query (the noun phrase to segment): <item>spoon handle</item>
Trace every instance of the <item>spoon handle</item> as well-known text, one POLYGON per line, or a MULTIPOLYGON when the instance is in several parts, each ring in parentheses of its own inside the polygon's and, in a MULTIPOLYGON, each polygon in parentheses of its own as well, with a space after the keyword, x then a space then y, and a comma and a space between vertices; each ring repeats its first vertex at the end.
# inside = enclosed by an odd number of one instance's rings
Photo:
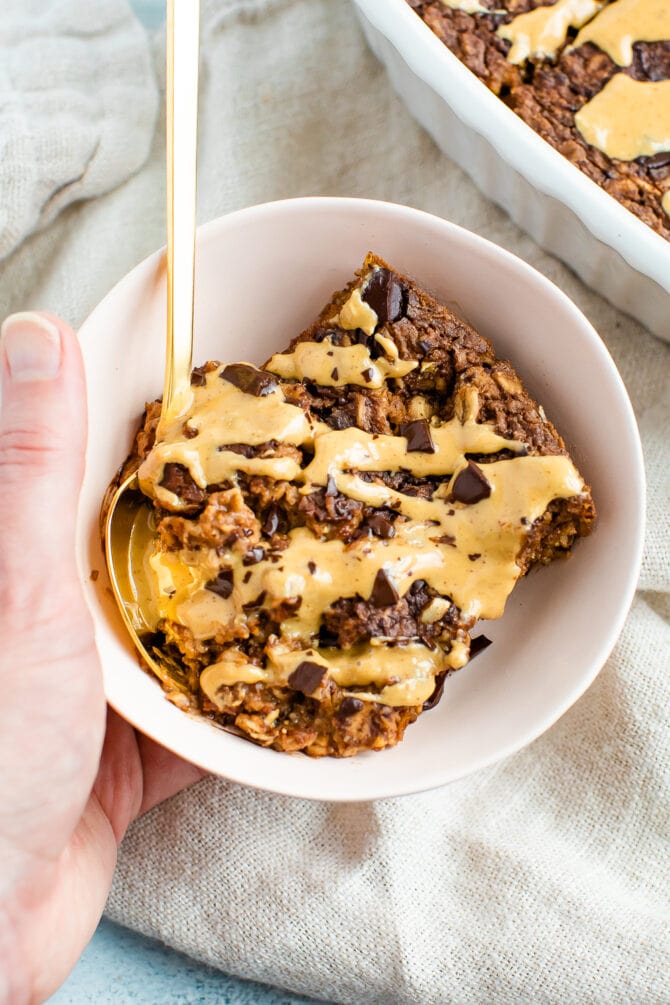
POLYGON ((188 404, 192 361, 196 210, 196 179, 200 1, 196 0, 167 0, 166 134, 167 188, 167 331, 166 362, 161 423, 165 423, 182 412, 188 404))

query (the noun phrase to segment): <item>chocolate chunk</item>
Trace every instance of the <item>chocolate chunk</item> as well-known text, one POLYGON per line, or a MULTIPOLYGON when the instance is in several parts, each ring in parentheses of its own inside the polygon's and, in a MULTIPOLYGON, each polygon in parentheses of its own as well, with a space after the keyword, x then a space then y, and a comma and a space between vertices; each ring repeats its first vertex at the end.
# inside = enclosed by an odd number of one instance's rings
POLYGON ((263 532, 268 536, 273 536, 278 530, 280 519, 280 512, 279 508, 273 505, 269 509, 262 526, 263 532))
POLYGON ((338 493, 337 485, 334 477, 328 474, 327 480, 327 484, 326 488, 325 495, 331 497, 336 496, 338 493))
POLYGON ((246 584, 250 581, 252 574, 251 569, 244 574, 243 581, 243 583, 246 584))
POLYGON ((201 387, 206 385, 206 368, 203 366, 193 368, 190 381, 192 386, 197 386, 201 387))
POLYGON ((326 328, 320 326, 313 330, 310 337, 313 342, 320 343, 327 339, 333 342, 335 337, 339 335, 336 329, 326 328))
POLYGON ((460 471, 453 484, 451 495, 452 500, 470 505, 489 497, 491 493, 491 486, 479 466, 474 462, 469 460, 466 468, 460 471))
POLYGON ((456 547, 456 540, 455 535, 445 534, 433 539, 437 543, 444 544, 449 546, 456 547))
POLYGON ((242 565, 247 566, 257 564, 262 561, 265 555, 264 549, 259 546, 255 546, 247 551, 242 560, 242 565))
POLYGON ((435 687, 430 697, 423 704, 423 711, 428 711, 435 707, 439 702, 442 696, 447 675, 446 671, 436 676, 435 681, 435 687))
POLYGON ((416 452, 435 453, 436 448, 433 441, 430 427, 426 419, 419 419, 400 424, 400 434, 407 439, 407 452, 416 452))
POLYGON ((326 676, 326 668, 322 665, 316 663, 312 661, 306 660, 301 662, 293 672, 288 676, 288 683, 290 687, 307 695, 313 694, 318 688, 322 686, 326 676))
POLYGON ((268 395, 276 389, 278 385, 275 376, 246 364, 237 363, 227 365, 221 373, 221 378, 229 382, 245 393, 259 397, 268 395))
POLYGON ((256 448, 248 444, 238 443, 233 444, 226 444, 222 445, 217 448, 219 452, 227 451, 232 452, 245 457, 246 458, 251 458, 256 456, 257 452, 256 448))
POLYGON ((199 506, 204 502, 206 494, 204 490, 197 486, 193 480, 187 467, 177 463, 169 463, 165 465, 160 485, 176 495, 185 503, 191 506, 199 506))
POLYGON ((368 383, 372 381, 374 374, 372 368, 365 368, 361 373, 364 379, 368 383))
POLYGON ((330 375, 332 380, 338 381, 339 377, 339 372, 337 367, 334 367, 332 370, 330 375))
POLYGON ((377 573, 369 599, 374 607, 381 608, 391 606, 397 603, 399 599, 399 595, 394 583, 386 571, 382 568, 377 573))
POLYGON ((248 603, 243 605, 243 610, 246 612, 252 611, 262 607, 266 597, 266 591, 264 590, 253 600, 248 603))
POLYGON ((492 640, 483 635, 481 635, 471 639, 470 650, 470 659, 472 659, 481 652, 487 648, 492 644, 492 640))
POLYGON ((348 718, 359 712, 363 707, 363 701, 359 699, 350 696, 346 696, 342 701, 339 707, 338 716, 342 718, 348 718))
POLYGON ((233 581, 233 571, 230 569, 224 569, 219 571, 216 577, 206 583, 205 589, 210 591, 225 599, 229 598, 233 591, 234 586, 233 581))
POLYGON ((317 567, 316 563, 310 560, 307 564, 309 572, 313 575, 316 571, 317 567))
POLYGON ((379 324, 396 321, 404 314, 404 308, 405 292, 403 287, 388 269, 377 268, 370 275, 361 293, 361 297, 374 311, 377 315, 379 324))
POLYGON ((652 156, 640 159, 654 180, 660 181, 670 176, 670 151, 668 152, 660 152, 652 156))
POLYGON ((330 648, 337 647, 339 644, 338 634, 330 630, 326 625, 322 625, 319 630, 319 646, 325 648, 330 648))
POLYGON ((471 553, 468 555, 468 559, 473 562, 481 558, 481 553, 471 553))
POLYGON ((374 513, 368 517, 365 523, 365 527, 369 528, 374 535, 383 539, 388 539, 394 537, 395 533, 395 529, 392 522, 389 517, 381 513, 374 513))

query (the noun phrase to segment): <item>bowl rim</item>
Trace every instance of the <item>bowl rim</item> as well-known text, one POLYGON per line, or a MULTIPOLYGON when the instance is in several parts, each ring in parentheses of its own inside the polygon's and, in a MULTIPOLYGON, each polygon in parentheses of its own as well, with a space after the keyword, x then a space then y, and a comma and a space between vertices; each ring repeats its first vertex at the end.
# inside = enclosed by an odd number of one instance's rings
MULTIPOLYGON (((393 785, 378 771, 375 783, 363 785, 357 780, 355 790, 344 786, 335 793, 324 794, 313 784, 306 790, 275 773, 269 784, 244 770, 244 759, 231 759, 216 767, 182 744, 170 744, 169 748, 185 759, 227 780, 277 794, 328 802, 358 802, 409 795, 432 790, 499 762, 524 748, 551 727, 583 694, 603 667, 620 634, 635 592, 641 563, 644 540, 645 484, 642 449, 636 419, 622 379, 607 348, 587 318, 562 290, 544 275, 517 256, 483 237, 435 215, 400 204, 362 198, 309 196, 268 202, 233 211, 198 227, 197 242, 198 255, 212 241, 216 241, 230 228, 270 213, 293 215, 297 212, 313 213, 373 211, 394 216, 400 225, 412 219, 437 228, 471 246, 485 250, 519 271, 522 277, 540 286, 547 295, 558 297, 598 356, 598 363, 607 373, 617 398, 630 440, 631 484, 635 485, 638 519, 631 534, 625 581, 609 630, 603 637, 588 669, 556 705, 530 728, 492 754, 473 758, 466 768, 453 772, 429 771, 411 784, 393 785)), ((117 298, 125 296, 125 289, 154 275, 165 250, 160 249, 145 258, 120 279, 85 319, 79 331, 84 347, 100 313, 107 312, 117 298)), ((124 695, 116 689, 103 663, 105 694, 110 705, 132 725, 165 747, 165 737, 152 721, 146 722, 141 709, 124 704, 124 695)), ((88 603, 92 606, 88 567, 78 536, 78 562, 81 580, 88 603)), ((202 725, 201 717, 188 715, 175 709, 183 719, 202 725)), ((96 604, 92 619, 106 617, 96 604)), ((161 700, 169 704, 162 693, 157 691, 161 700)), ((349 765, 357 758, 341 760, 349 765)), ((90 529, 83 528, 83 536, 90 534, 90 529)), ((378 758, 382 751, 370 755, 378 758)))
POLYGON ((567 159, 517 115, 478 78, 432 31, 405 0, 353 0, 358 12, 390 42, 414 74, 440 96, 462 122, 488 140, 499 156, 534 188, 571 209, 597 240, 612 249, 635 270, 657 284, 661 290, 670 293, 670 243, 663 238, 567 159))

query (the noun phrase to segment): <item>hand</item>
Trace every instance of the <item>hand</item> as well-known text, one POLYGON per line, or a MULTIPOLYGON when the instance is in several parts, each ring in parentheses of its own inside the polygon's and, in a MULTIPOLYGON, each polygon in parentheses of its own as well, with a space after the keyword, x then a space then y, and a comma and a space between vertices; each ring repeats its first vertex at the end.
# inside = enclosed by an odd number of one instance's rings
POLYGON ((102 913, 115 866, 117 847, 133 819, 200 777, 202 773, 145 738, 105 706, 100 665, 95 646, 92 623, 79 586, 74 553, 76 506, 83 471, 86 434, 85 384, 77 337, 62 321, 46 314, 17 314, 4 322, 0 344, 1 396, 0 425, 0 1005, 22 1005, 44 1001, 66 977, 91 936, 102 913))

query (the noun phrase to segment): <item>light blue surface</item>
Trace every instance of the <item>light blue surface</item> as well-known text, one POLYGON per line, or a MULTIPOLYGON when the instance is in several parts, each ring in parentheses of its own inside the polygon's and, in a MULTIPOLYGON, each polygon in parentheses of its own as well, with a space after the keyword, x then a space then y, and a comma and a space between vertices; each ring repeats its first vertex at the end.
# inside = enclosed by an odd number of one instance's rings
POLYGON ((99 1005, 122 1005, 127 1002, 136 1005, 310 1005, 311 1001, 253 983, 240 981, 198 964, 151 940, 143 938, 108 921, 103 921, 70 978, 56 994, 49 999, 49 1005, 82 1005, 92 1003, 99 1005))

